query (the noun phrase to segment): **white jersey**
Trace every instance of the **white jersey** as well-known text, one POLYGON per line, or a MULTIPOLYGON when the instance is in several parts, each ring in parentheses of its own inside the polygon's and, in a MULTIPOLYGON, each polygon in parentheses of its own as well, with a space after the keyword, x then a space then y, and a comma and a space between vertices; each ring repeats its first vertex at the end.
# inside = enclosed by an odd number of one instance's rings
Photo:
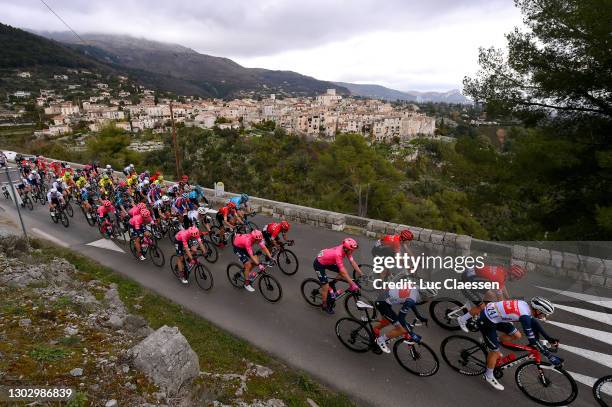
POLYGON ((506 301, 501 301, 488 303, 484 310, 485 314, 490 321, 494 323, 509 322, 513 322, 518 321, 520 317, 526 315, 531 316, 532 312, 528 303, 522 300, 510 300, 506 301))

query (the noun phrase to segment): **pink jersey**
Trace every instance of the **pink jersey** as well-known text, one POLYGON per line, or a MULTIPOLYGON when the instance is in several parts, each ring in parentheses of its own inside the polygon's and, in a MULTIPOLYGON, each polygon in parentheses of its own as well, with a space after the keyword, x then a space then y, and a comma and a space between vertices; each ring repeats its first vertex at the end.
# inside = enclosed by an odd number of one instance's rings
POLYGON ((343 258, 346 256, 351 262, 353 259, 352 255, 345 252, 342 245, 338 246, 321 250, 317 257, 318 262, 322 265, 327 266, 335 264, 339 270, 344 270, 343 258))
POLYGON ((97 209, 98 216, 100 217, 104 217, 106 214, 111 213, 115 213, 115 209, 113 206, 107 207, 100 205, 97 209))
POLYGON ((151 224, 152 222, 152 218, 150 218, 146 220, 139 214, 134 216, 129 220, 129 224, 135 229, 139 229, 141 228, 143 224, 151 224))
POLYGON ((235 247, 245 249, 250 256, 253 256, 253 252, 252 248, 253 244, 257 243, 262 249, 266 248, 265 244, 263 240, 256 242, 250 234, 238 234, 234 239, 233 244, 235 247))
POLYGON ((129 210, 128 213, 130 216, 131 217, 135 217, 133 216, 139 215, 141 209, 137 206, 135 206, 129 210))
MULTIPOLYGON (((192 239, 191 233, 187 230, 181 230, 175 235, 175 239, 177 243, 182 242, 184 247, 188 247, 189 240, 192 239)), ((199 236, 195 239, 200 243, 202 242, 200 237, 199 236)))

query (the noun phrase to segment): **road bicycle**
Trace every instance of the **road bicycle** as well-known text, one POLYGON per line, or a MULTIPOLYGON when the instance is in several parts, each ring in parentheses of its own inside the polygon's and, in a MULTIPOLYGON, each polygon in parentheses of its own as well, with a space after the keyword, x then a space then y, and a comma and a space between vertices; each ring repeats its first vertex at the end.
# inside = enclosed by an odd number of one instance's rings
MULTIPOLYGON (((155 240, 149 236, 146 232, 141 239, 140 247, 141 245, 141 253, 145 258, 149 258, 156 267, 162 267, 165 263, 165 257, 162 250, 158 246, 155 240)), ((134 239, 130 239, 130 248, 131 252, 135 258, 139 259, 139 256, 135 246, 134 239)))
MULTIPOLYGON (((282 296, 282 288, 280 284, 272 275, 268 274, 267 270, 275 266, 273 261, 261 263, 265 266, 262 271, 255 265, 251 270, 251 276, 250 281, 253 286, 257 280, 259 290, 264 298, 268 301, 274 303, 278 302, 282 296)), ((244 288, 245 283, 244 274, 244 265, 232 261, 227 267, 226 271, 228 279, 234 288, 244 288)))
POLYGON ((594 398, 601 407, 612 407, 612 375, 608 375, 600 378, 594 384, 592 390, 594 398))
POLYGON ((293 246, 295 241, 284 242, 280 241, 271 248, 271 256, 276 259, 276 262, 279 268, 284 274, 289 275, 294 275, 298 270, 299 266, 299 262, 297 257, 294 252, 290 250, 285 248, 285 246, 293 246))
POLYGON ((118 217, 117 219, 116 215, 115 218, 112 222, 107 216, 101 223, 98 219, 98 229, 103 238, 108 239, 112 239, 120 241, 121 243, 125 243, 126 241, 125 233, 120 230, 118 217))
MULTIPOLYGON (((563 406, 568 405, 576 399, 578 391, 576 382, 567 371, 560 366, 554 366, 547 362, 543 362, 541 354, 537 349, 530 346, 517 344, 510 342, 501 342, 501 346, 509 350, 522 352, 518 356, 513 353, 499 360, 494 372, 495 377, 499 380, 503 376, 506 369, 519 365, 515 373, 515 381, 520 390, 531 400, 537 403, 549 406, 563 406)), ((461 374, 469 376, 476 376, 484 374, 486 367, 487 350, 484 342, 462 335, 454 335, 446 338, 442 341, 440 348, 443 359, 452 369, 461 374)), ((557 348, 551 348, 550 351, 556 352, 557 348)))
POLYGON ((55 210, 51 210, 50 212, 50 216, 53 222, 54 223, 56 224, 60 221, 62 225, 67 228, 69 225, 69 219, 66 213, 66 204, 64 203, 62 204, 56 205, 55 210))
POLYGON ((255 211, 251 211, 253 212, 243 214, 243 218, 244 224, 238 225, 237 225, 239 229, 239 233, 248 233, 254 230, 260 229, 259 228, 259 226, 255 223, 249 220, 248 221, 249 217, 253 217, 257 214, 255 211))
POLYGON ((29 192, 26 192, 21 195, 22 205, 21 203, 22 207, 26 207, 27 208, 31 211, 33 211, 34 207, 33 205, 33 201, 29 192))
MULTIPOLYGON (((376 318, 376 311, 375 307, 358 309, 357 304, 362 298, 360 291, 352 291, 348 290, 348 283, 342 277, 338 276, 329 281, 329 288, 327 304, 333 310, 337 304, 344 299, 344 308, 349 315, 353 318, 358 319, 362 317, 362 312, 368 313, 370 318, 376 318), (336 287, 339 284, 344 286, 340 288, 336 287)), ((307 278, 302 283, 300 288, 303 297, 309 305, 320 308, 322 304, 322 297, 320 291, 322 284, 318 279, 312 278, 307 278)), ((360 279, 354 279, 357 285, 361 284, 360 279)))
POLYGON ((81 203, 80 207, 82 212, 85 217, 87 223, 92 227, 96 225, 97 221, 97 209, 98 208, 93 205, 89 205, 88 209, 86 209, 81 203))
MULTIPOLYGON (((439 360, 432 348, 423 341, 414 342, 408 333, 404 335, 390 340, 386 343, 394 342, 393 347, 393 354, 400 366, 409 372, 418 376, 425 377, 431 376, 437 373, 439 369, 439 360)), ((374 312, 365 312, 365 319, 358 319, 350 317, 341 318, 335 325, 335 332, 338 338, 343 345, 352 351, 359 353, 364 353, 372 350, 375 354, 382 354, 383 352, 377 344, 373 328, 373 319, 369 316, 374 312)), ((357 301, 356 306, 360 309, 373 311, 375 307, 362 301, 357 301)), ((417 326, 416 319, 410 326, 412 327, 417 326)))
POLYGON ((34 202, 38 201, 41 205, 45 205, 47 201, 46 192, 47 194, 46 188, 44 184, 40 184, 42 185, 37 185, 32 188, 32 197, 34 202))
MULTIPOLYGON (((187 262, 187 256, 183 255, 183 261, 185 278, 188 282, 193 271, 195 275, 196 282, 201 289, 205 291, 211 290, 214 285, 214 280, 211 272, 200 260, 200 256, 195 257, 193 262, 187 262)), ((181 277, 178 266, 178 257, 176 254, 171 256, 170 263, 172 271, 176 278, 180 280, 181 277)))
MULTIPOLYGON (((448 297, 441 297, 431 300, 429 307, 429 311, 432 318, 439 326, 447 330, 454 331, 460 330, 457 319, 467 313, 471 307, 471 303, 469 302, 463 303, 455 299, 448 297)), ((473 324, 473 320, 469 320, 468 327, 472 331, 476 331, 479 329, 473 324)))

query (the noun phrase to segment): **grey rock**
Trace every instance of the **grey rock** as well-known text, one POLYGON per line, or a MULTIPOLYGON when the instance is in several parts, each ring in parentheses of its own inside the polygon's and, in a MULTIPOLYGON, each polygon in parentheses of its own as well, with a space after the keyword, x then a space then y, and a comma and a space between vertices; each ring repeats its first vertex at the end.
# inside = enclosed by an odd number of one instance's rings
POLYGON ((200 370, 198 356, 191 348, 185 338, 176 327, 163 326, 128 351, 128 355, 132 358, 134 366, 146 375, 163 390, 175 396, 185 383, 198 376, 200 370))
POLYGON ((124 322, 124 318, 116 314, 112 314, 106 322, 105 325, 117 330, 118 329, 122 327, 124 322))
POLYGON ((117 400, 113 399, 111 399, 105 403, 105 407, 118 407, 118 403, 117 400))
POLYGON ((29 327, 31 324, 31 320, 29 319, 20 319, 19 322, 19 326, 22 327, 29 327))
POLYGON ((70 327, 66 327, 64 330, 65 335, 70 336, 72 336, 78 334, 79 330, 75 327, 69 326, 70 327))
POLYGON ((82 376, 83 374, 83 369, 81 368, 75 368, 70 371, 70 374, 75 377, 82 376))

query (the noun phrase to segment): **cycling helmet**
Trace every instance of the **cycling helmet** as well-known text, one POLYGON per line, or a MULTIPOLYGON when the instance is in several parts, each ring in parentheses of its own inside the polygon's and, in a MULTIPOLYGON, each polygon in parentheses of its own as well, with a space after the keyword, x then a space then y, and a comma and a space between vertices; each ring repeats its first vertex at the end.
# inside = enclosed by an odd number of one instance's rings
POLYGON ((106 180, 106 179, 110 179, 109 178, 108 174, 103 174, 102 178, 106 180))
POLYGON ((106 168, 108 170, 112 169, 111 165, 108 165, 107 163, 106 168))
POLYGON ((197 209, 197 210, 199 214, 203 215, 207 213, 207 209, 204 207, 202 206, 197 209))
POLYGON ((240 197, 242 202, 247 202, 249 200, 249 196, 247 194, 243 193, 240 197))
POLYGON ((545 298, 541 297, 533 297, 531 300, 531 307, 536 310, 547 316, 551 315, 554 311, 554 307, 553 303, 549 300, 545 298))
POLYGON ((259 241, 263 239, 263 235, 261 231, 259 230, 254 230, 251 232, 251 236, 254 240, 259 241))
POLYGON ((67 169, 71 169, 71 167, 68 163, 65 167, 67 169))
POLYGON ((187 182, 189 179, 190 178, 186 175, 184 175, 181 177, 181 181, 183 182, 187 182))
POLYGON ((137 207, 141 209, 142 210, 146 209, 147 207, 145 203, 143 202, 141 202, 137 204, 137 207))
POLYGON ((123 187, 123 188, 127 187, 127 182, 123 181, 119 182, 119 187, 123 187))
POLYGON ((162 199, 162 202, 167 203, 170 201, 170 197, 166 195, 163 195, 161 199, 162 199))
POLYGON ((342 243, 343 248, 347 250, 354 250, 358 248, 358 243, 352 238, 345 238, 342 243))
POLYGON ((143 181, 143 185, 149 185, 149 181, 150 180, 146 179, 143 181))
POLYGON ((91 187, 91 184, 89 183, 87 183, 83 186, 88 189, 91 187))
POLYGON ((151 215, 149 210, 147 209, 143 209, 140 211, 140 215, 144 218, 150 218, 151 215))
POLYGON ((199 237, 200 233, 199 229, 195 226, 193 226, 188 229, 188 230, 191 236, 192 237, 194 238, 199 237))
POLYGON ((58 177, 55 181, 59 183, 63 181, 59 178, 58 177))
POLYGON ((163 182, 164 180, 163 175, 159 175, 157 179, 159 182, 163 182))
POLYGON ((280 222, 281 229, 286 232, 289 231, 290 227, 290 223, 284 220, 280 222))
POLYGON ((131 168, 134 168, 134 164, 129 164, 130 169, 131 168))
POLYGON ((189 194, 189 198, 192 199, 197 199, 198 195, 196 191, 191 191, 189 194))
POLYGON ((412 232, 410 230, 406 229, 405 229, 401 231, 400 236, 400 240, 405 241, 413 240, 414 237, 412 232))
POLYGON ((516 264, 511 266, 510 272, 510 276, 512 280, 516 280, 520 279, 526 275, 527 273, 526 269, 516 264))
POLYGON ((423 288, 419 290, 420 295, 424 298, 422 299, 429 299, 433 298, 438 295, 438 290, 434 288, 423 288))
POLYGON ((105 200, 103 201, 103 205, 104 207, 108 207, 112 206, 112 205, 111 201, 107 200, 105 200))
POLYGON ((230 201, 231 202, 228 202, 226 206, 231 209, 235 209, 236 208, 236 204, 234 202, 230 201))
POLYGON ((183 193, 182 196, 183 199, 188 199, 189 195, 188 193, 183 193))

